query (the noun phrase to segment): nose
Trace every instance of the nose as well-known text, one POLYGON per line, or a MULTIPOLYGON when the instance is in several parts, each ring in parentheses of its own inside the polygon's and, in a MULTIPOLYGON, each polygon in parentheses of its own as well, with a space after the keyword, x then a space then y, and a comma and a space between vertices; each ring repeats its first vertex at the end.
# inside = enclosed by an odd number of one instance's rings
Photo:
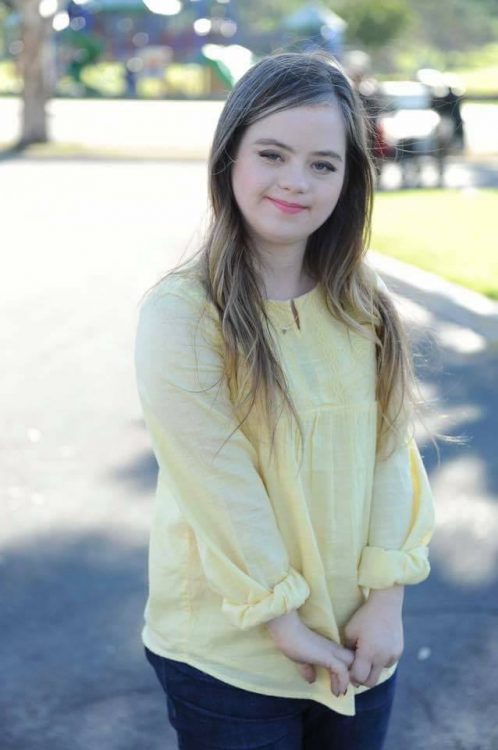
POLYGON ((305 193, 309 188, 309 180, 303 167, 296 163, 292 164, 288 163, 281 168, 278 175, 279 187, 286 191, 300 193, 305 193))

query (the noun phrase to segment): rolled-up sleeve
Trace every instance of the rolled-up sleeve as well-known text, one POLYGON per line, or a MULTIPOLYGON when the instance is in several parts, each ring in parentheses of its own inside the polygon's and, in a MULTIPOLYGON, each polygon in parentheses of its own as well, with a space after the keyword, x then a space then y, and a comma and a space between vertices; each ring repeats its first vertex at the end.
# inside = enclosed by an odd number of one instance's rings
MULTIPOLYGON (((402 445, 398 445, 389 458, 380 458, 376 461, 374 474, 368 542, 362 551, 359 564, 359 584, 367 588, 386 588, 396 585, 416 584, 426 579, 430 573, 429 552, 428 545, 433 534, 435 525, 435 516, 433 496, 426 470, 414 437, 406 437, 402 445)), ((378 273, 372 271, 376 287, 389 295, 388 288, 378 273)))
POLYGON ((397 584, 403 585, 420 583, 428 577, 430 570, 428 545, 434 531, 435 517, 432 491, 422 459, 414 438, 410 438, 408 442, 395 450, 389 458, 377 461, 374 476, 368 544, 363 548, 359 565, 359 585, 369 588, 387 588, 397 584))
POLYGON ((135 370, 137 387, 145 421, 161 476, 194 534, 207 583, 220 597, 221 609, 233 625, 241 629, 248 629, 300 607, 310 594, 309 586, 301 574, 291 566, 264 483, 257 469, 257 455, 253 445, 240 429, 235 430, 238 424, 226 381, 215 321, 211 313, 200 318, 197 306, 189 299, 175 293, 163 292, 148 297, 140 307, 135 344, 135 370))

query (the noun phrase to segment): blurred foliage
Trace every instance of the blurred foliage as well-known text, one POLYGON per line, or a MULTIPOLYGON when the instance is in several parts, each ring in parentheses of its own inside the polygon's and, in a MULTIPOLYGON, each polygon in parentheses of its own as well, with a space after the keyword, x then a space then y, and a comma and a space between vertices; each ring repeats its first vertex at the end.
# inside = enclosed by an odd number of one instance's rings
POLYGON ((453 50, 465 51, 496 40, 498 33, 498 0, 445 0, 439 3, 432 0, 410 0, 410 5, 414 14, 414 23, 410 31, 410 38, 413 43, 421 43, 444 51, 453 50))
POLYGON ((333 3, 337 12, 344 18, 348 24, 346 33, 348 43, 366 48, 370 50, 380 48, 409 28, 415 17, 408 0, 344 0, 333 3))
MULTIPOLYGON (((321 4, 337 13, 348 22, 346 42, 349 47, 363 48, 372 55, 372 71, 379 77, 412 77, 419 68, 428 67, 457 72, 469 93, 497 93, 498 89, 498 0, 445 0, 437 3, 432 0, 322 0, 321 4)), ((270 35, 275 32, 275 47, 280 47, 283 37, 278 33, 285 18, 306 4, 307 0, 231 0, 230 4, 207 0, 206 8, 210 15, 235 16, 243 35, 248 32, 247 44, 258 54, 265 54, 271 48, 270 35), (258 50, 258 43, 269 49, 258 50)), ((206 80, 192 62, 191 66, 173 65, 169 67, 164 82, 137 78, 137 93, 144 96, 181 95, 200 96, 205 89, 206 80)), ((103 62, 101 58, 79 60, 81 87, 96 95, 119 96, 124 94, 123 72, 120 63, 103 62)), ((184 34, 196 18, 196 3, 186 3, 184 11, 168 19, 168 28, 184 34)), ((19 92, 19 82, 11 62, 0 62, 0 92, 19 92)), ((0 0, 0 57, 2 53, 2 21, 17 0, 0 0)), ((71 83, 65 80, 59 83, 59 93, 71 95, 71 83)))
POLYGON ((8 8, 0 2, 0 58, 5 56, 6 52, 6 46, 5 33, 4 22, 10 12, 8 8))
MULTIPOLYGON (((200 65, 192 64, 171 64, 167 70, 163 80, 145 79, 137 81, 137 95, 147 97, 163 96, 180 98, 189 97, 202 97, 206 90, 205 71, 200 65)), ((82 81, 89 90, 93 90, 95 96, 121 97, 125 95, 124 66, 121 62, 101 62, 84 68, 81 74, 82 81)), ((453 71, 461 80, 467 93, 478 95, 495 95, 497 90, 498 72, 498 65, 486 67, 458 68, 453 71)), ((22 82, 16 71, 14 61, 4 59, 0 64, 0 94, 19 94, 22 89, 22 82)), ((420 65, 420 58, 408 53, 401 62, 401 66, 396 74, 390 72, 384 77, 406 79, 420 65)), ((61 96, 79 96, 81 92, 69 76, 65 75, 58 81, 57 94, 61 96)), ((441 62, 441 58, 436 58, 434 62, 441 62)))
MULTIPOLYGON (((145 76, 137 78, 136 95, 141 98, 174 97, 182 98, 187 97, 201 97, 206 89, 206 69, 198 64, 173 64, 169 65, 163 78, 154 78, 145 76)), ((86 66, 81 72, 81 82, 87 91, 98 97, 126 97, 125 67, 123 63, 115 61, 108 61, 86 66)), ((12 61, 0 61, 0 93, 20 93, 22 85, 20 78, 16 74, 15 67, 12 61)), ((57 94, 61 96, 79 96, 86 92, 69 75, 64 75, 59 81, 57 87, 57 94)))
POLYGON ((12 60, 2 60, 0 63, 0 93, 17 94, 21 92, 22 88, 22 82, 20 77, 17 72, 15 64, 12 60))
MULTIPOLYGON (((320 4, 338 14, 348 22, 347 41, 368 48, 374 48, 380 46, 396 36, 407 27, 411 17, 410 4, 407 0, 325 0, 320 4)), ((253 0, 246 2, 240 0, 237 4, 237 14, 241 24, 255 32, 269 32, 277 30, 286 17, 306 5, 305 0, 253 0)))
POLYGON ((493 43, 474 50, 464 52, 455 50, 450 51, 447 55, 447 60, 452 66, 470 69, 475 69, 494 66, 498 65, 498 43, 493 43))
POLYGON ((82 69, 80 76, 82 81, 88 88, 93 90, 104 96, 119 96, 123 94, 125 90, 124 65, 119 62, 100 62, 92 65, 88 65, 82 69))
MULTIPOLYGON (((250 2, 240 0, 236 2, 237 8, 237 15, 242 25, 253 32, 271 32, 277 30, 285 17, 302 7, 304 3, 303 0, 250 0, 250 2)), ((326 1, 325 5, 331 7, 331 3, 326 1)))
MULTIPOLYGON (((163 96, 202 96, 205 86, 205 69, 200 65, 193 63, 191 64, 173 64, 169 65, 163 78, 138 77, 136 87, 136 96, 143 98, 155 98, 163 96)), ((104 96, 124 96, 126 92, 125 75, 125 68, 123 64, 118 62, 109 63, 102 62, 95 65, 87 66, 82 74, 82 79, 87 86, 104 96)))
POLYGON ((199 96, 203 93, 206 83, 206 78, 207 70, 200 65, 193 63, 184 65, 176 64, 172 64, 168 66, 165 77, 166 94, 170 96, 179 95, 184 95, 199 96))
POLYGON ((393 55, 396 74, 392 74, 389 70, 389 77, 405 79, 407 76, 411 76, 414 72, 420 68, 432 68, 440 70, 444 70, 448 68, 448 63, 445 53, 439 49, 428 46, 419 46, 415 47, 411 46, 402 46, 399 50, 395 50, 393 55))
MULTIPOLYGON (((373 51, 388 44, 393 40, 402 40, 403 46, 423 47, 441 51, 456 50, 465 51, 496 40, 498 33, 498 0, 442 0, 438 2, 431 0, 322 0, 321 4, 335 12, 347 21, 347 43, 373 51)), ((241 24, 255 32, 275 31, 287 16, 305 4, 305 0, 232 0, 241 24)))
POLYGON ((399 78, 404 79, 411 76, 421 67, 433 68, 453 73, 459 77, 467 93, 478 95, 496 95, 498 91, 498 44, 494 43, 479 48, 465 51, 450 50, 446 52, 432 47, 405 47, 393 54, 395 73, 391 69, 379 77, 399 78))

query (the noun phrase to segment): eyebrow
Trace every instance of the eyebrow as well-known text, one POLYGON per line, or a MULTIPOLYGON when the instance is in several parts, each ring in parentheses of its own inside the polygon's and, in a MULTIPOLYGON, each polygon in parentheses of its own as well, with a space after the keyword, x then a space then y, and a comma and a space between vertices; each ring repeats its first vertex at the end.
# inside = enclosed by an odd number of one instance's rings
MULTIPOLYGON (((281 148, 290 152, 291 153, 295 153, 293 148, 277 140, 269 138, 262 138, 255 141, 253 145, 273 145, 281 148)), ((342 161, 342 157, 337 153, 333 151, 329 150, 320 150, 312 152, 312 156, 321 156, 328 157, 342 161)))

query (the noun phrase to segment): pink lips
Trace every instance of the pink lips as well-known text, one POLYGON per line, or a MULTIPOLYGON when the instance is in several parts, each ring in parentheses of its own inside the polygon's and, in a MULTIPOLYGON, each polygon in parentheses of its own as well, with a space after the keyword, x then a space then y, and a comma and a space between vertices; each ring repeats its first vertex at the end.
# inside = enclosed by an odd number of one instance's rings
POLYGON ((305 210, 306 207, 298 204, 287 203, 285 202, 270 198, 268 198, 273 204, 283 212, 289 214, 294 214, 299 212, 305 210))

